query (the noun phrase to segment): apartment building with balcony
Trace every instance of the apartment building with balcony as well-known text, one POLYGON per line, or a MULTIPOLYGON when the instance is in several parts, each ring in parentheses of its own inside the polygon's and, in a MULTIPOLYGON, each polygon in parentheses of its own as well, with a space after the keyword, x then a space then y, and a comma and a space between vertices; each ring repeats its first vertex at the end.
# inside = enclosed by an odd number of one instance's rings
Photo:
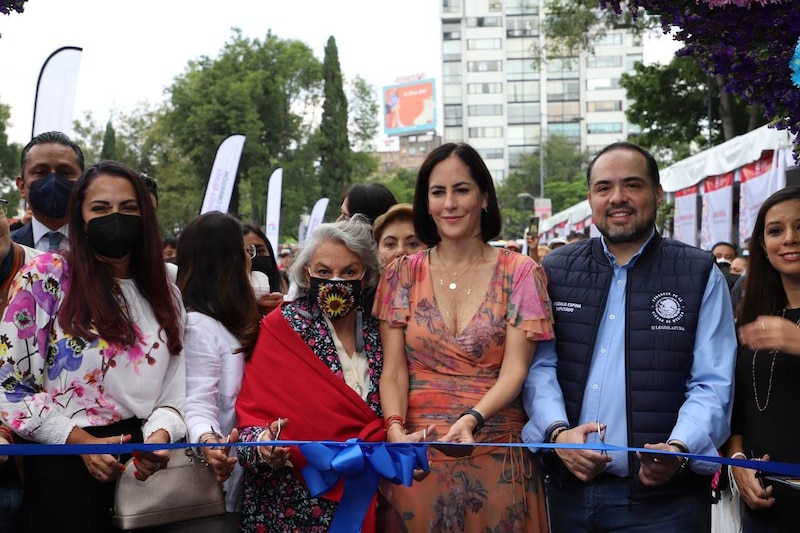
POLYGON ((519 166, 522 155, 536 153, 547 136, 560 135, 572 140, 583 150, 594 152, 612 142, 625 139, 632 130, 625 117, 628 101, 619 83, 621 74, 632 71, 634 63, 642 60, 643 46, 641 39, 624 30, 612 30, 601 40, 594 43, 594 54, 583 53, 579 56, 553 59, 540 63, 534 55, 537 43, 540 48, 544 43, 540 30, 541 22, 547 15, 543 0, 441 0, 442 72, 441 89, 443 136, 445 142, 468 142, 480 152, 496 181, 501 181, 519 166))

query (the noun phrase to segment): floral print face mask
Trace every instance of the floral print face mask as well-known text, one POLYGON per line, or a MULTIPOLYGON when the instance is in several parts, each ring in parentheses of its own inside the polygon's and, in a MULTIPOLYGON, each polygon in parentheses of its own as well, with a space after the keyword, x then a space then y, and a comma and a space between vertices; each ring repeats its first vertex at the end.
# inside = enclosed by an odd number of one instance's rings
POLYGON ((320 312, 333 321, 343 318, 361 304, 361 280, 346 280, 339 278, 326 279, 314 277, 310 277, 310 299, 320 312))

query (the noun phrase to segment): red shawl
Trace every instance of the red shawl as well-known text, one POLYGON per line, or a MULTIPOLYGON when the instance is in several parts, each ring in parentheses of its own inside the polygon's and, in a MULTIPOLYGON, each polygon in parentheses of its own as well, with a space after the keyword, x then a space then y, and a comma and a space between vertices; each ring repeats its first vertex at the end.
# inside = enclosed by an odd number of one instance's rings
MULTIPOLYGON (((288 423, 281 433, 281 439, 304 441, 343 441, 356 437, 365 441, 379 442, 384 440, 383 422, 352 389, 315 355, 301 337, 286 320, 281 311, 275 310, 262 320, 256 345, 245 367, 243 382, 236 406, 239 427, 265 426, 278 418, 288 418, 288 423)), ((307 463, 295 446, 290 453, 298 479, 302 479, 300 471, 307 463)), ((375 498, 361 530, 366 533, 375 530, 375 498)), ((342 492, 342 480, 334 488, 322 497, 339 502, 342 492)))

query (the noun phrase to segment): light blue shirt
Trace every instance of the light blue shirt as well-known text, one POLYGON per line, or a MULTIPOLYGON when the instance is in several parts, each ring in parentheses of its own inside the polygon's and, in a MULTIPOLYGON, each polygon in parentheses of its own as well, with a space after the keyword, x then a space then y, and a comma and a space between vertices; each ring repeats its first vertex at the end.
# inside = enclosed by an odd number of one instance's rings
MULTIPOLYGON (((712 268, 702 300, 693 350, 694 359, 686 385, 686 399, 679 411, 677 421, 668 440, 676 439, 686 444, 691 453, 714 456, 730 434, 734 370, 737 344, 730 297, 726 280, 718 268, 712 268)), ((625 347, 626 290, 628 274, 652 236, 625 265, 620 266, 602 238, 604 251, 613 267, 613 275, 603 316, 593 348, 579 423, 598 422, 606 424, 605 444, 627 446, 625 347)), ((552 423, 567 420, 562 391, 556 377, 557 357, 554 341, 539 342, 523 391, 524 405, 530 419, 523 429, 524 442, 541 443, 552 423)), ((623 452, 609 452, 612 462, 605 468, 608 473, 624 477, 628 475, 627 453, 623 452)), ((690 467, 698 474, 711 474, 718 469, 718 464, 701 461, 690 461, 690 467)), ((591 434, 587 442, 598 443, 597 434, 591 434)))

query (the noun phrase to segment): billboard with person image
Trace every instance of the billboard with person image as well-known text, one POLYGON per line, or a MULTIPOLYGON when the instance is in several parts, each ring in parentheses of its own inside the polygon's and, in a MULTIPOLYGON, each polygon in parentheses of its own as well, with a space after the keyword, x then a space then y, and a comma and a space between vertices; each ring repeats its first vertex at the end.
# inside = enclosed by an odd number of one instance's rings
POLYGON ((425 79, 383 87, 384 129, 385 134, 391 136, 405 135, 435 130, 437 126, 437 109, 435 97, 435 79, 425 79))

